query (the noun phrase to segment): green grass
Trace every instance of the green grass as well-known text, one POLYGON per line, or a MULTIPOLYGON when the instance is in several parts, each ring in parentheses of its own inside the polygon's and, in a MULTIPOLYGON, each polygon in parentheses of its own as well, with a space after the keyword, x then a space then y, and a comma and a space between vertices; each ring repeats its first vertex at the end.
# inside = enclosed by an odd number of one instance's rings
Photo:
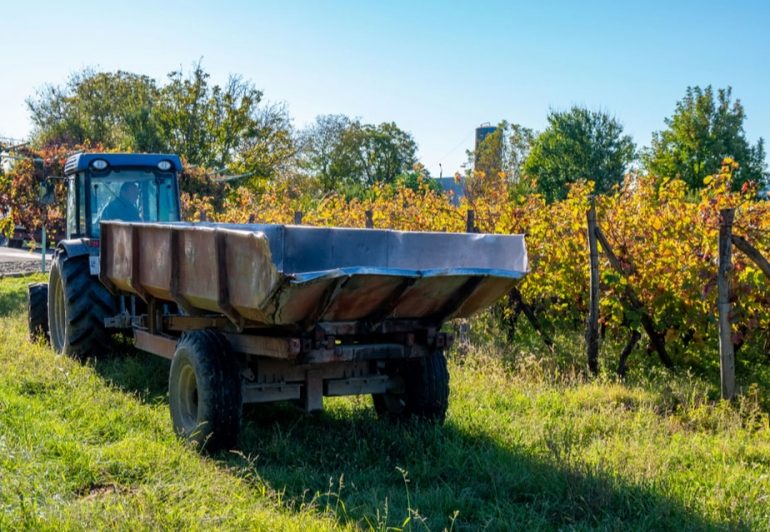
MULTIPOLYGON (((502 351, 488 346, 452 356, 450 412, 444 427, 415 424, 396 426, 376 420, 367 397, 327 400, 325 413, 312 417, 288 406, 249 408, 237 451, 205 457, 178 441, 172 433, 165 393, 168 362, 122 347, 112 359, 84 365, 54 354, 45 344, 31 345, 25 337, 24 288, 31 278, 0 280, 0 529, 187 529, 272 529, 400 528, 423 530, 596 528, 607 529, 770 529, 770 427, 760 399, 766 390, 754 387, 733 405, 714 401, 714 386, 696 377, 638 370, 624 384, 605 377, 588 383, 574 367, 538 353, 537 342, 502 351)), ((566 339, 562 349, 579 351, 579 341, 566 339)))

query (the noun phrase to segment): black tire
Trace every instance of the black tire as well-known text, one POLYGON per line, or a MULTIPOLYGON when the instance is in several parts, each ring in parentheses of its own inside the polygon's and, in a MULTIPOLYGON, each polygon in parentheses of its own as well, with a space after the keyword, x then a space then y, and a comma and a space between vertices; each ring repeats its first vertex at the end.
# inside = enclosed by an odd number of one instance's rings
POLYGON ((28 286, 27 302, 28 318, 28 328, 30 340, 35 341, 41 338, 48 340, 48 283, 30 283, 28 286))
POLYGON ((111 350, 111 333, 105 328, 104 319, 117 315, 117 302, 97 278, 90 275, 88 256, 68 257, 64 250, 58 250, 53 260, 49 277, 48 304, 48 319, 51 344, 55 351, 80 359, 90 356, 100 356, 108 354, 111 350))
POLYGON ((210 452, 234 447, 240 427, 242 411, 240 373, 238 365, 225 339, 217 332, 210 330, 198 330, 185 333, 179 341, 172 361, 169 378, 169 405, 175 431, 183 438, 210 452))
POLYGON ((402 390, 372 395, 375 409, 379 417, 385 417, 395 420, 404 420, 414 417, 438 423, 444 423, 448 407, 449 387, 449 375, 444 354, 440 350, 434 352, 427 356, 406 361, 398 365, 390 374, 403 385, 402 390))

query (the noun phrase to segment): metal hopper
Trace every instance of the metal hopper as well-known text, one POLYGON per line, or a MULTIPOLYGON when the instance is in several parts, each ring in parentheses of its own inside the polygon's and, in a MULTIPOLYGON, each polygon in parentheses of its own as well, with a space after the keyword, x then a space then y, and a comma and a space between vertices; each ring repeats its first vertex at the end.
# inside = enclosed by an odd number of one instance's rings
POLYGON ((138 294, 141 298, 175 302, 189 314, 221 313, 242 327, 263 327, 308 331, 320 322, 381 322, 385 320, 418 320, 438 324, 449 318, 467 317, 484 308, 506 293, 527 270, 527 255, 523 235, 405 232, 388 230, 327 228, 288 225, 180 223, 165 224, 104 222, 101 231, 101 281, 114 291, 138 294))

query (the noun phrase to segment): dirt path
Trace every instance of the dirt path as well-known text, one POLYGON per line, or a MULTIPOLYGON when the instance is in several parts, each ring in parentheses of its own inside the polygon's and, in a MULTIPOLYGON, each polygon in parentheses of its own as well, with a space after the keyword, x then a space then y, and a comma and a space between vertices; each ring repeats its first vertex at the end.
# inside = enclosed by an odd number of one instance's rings
POLYGON ((38 261, 20 262, 16 261, 12 262, 0 262, 0 277, 12 276, 29 274, 39 272, 41 271, 41 265, 39 259, 38 261))
MULTIPOLYGON (((31 253, 26 250, 17 249, 5 247, 0 247, 0 276, 18 275, 41 272, 41 263, 39 251, 36 253, 31 253)), ((49 254, 47 258, 47 266, 49 266, 51 258, 49 254)))

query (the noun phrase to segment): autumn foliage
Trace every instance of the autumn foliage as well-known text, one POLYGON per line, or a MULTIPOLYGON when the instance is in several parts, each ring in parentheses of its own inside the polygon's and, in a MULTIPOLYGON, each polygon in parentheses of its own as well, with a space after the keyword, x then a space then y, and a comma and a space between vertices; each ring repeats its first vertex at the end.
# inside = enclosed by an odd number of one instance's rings
POLYGON ((64 180, 53 180, 56 203, 45 206, 40 203, 41 187, 49 177, 62 176, 64 163, 71 150, 60 147, 54 147, 37 151, 22 149, 16 151, 13 168, 8 174, 0 175, 0 211, 2 215, 0 222, 0 232, 8 236, 12 234, 15 226, 22 227, 26 237, 32 239, 42 228, 44 220, 48 232, 56 238, 63 237, 65 230, 65 213, 66 187, 64 180))

